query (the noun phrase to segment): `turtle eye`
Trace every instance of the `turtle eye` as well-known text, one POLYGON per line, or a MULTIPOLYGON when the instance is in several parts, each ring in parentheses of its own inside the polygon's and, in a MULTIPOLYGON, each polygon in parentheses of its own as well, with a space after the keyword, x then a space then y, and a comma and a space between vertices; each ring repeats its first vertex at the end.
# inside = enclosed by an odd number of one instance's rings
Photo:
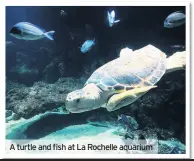
POLYGON ((80 99, 78 99, 77 98, 76 103, 79 103, 80 101, 80 99))

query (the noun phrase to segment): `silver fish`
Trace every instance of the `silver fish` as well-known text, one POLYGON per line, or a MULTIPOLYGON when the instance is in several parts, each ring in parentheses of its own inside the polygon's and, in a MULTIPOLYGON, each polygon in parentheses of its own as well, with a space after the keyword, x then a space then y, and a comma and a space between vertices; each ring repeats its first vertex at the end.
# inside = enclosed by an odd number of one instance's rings
POLYGON ((171 45, 172 48, 183 49, 185 49, 185 46, 183 45, 171 45))
POLYGON ((177 12, 174 12, 167 17, 164 22, 164 27, 168 28, 172 28, 180 26, 184 24, 185 24, 185 18, 186 20, 185 15, 185 14, 180 11, 175 11, 177 12))
POLYGON ((60 15, 63 17, 68 15, 64 10, 60 10, 60 15))
POLYGON ((47 32, 43 29, 42 29, 37 26, 27 22, 20 22, 16 24, 11 28, 11 29, 9 33, 14 37, 18 39, 27 40, 37 40, 45 38, 45 37, 49 39, 50 40, 54 40, 53 35, 55 32, 56 31, 51 31, 47 32))
POLYGON ((115 13, 114 9, 111 13, 107 12, 108 16, 107 14, 108 23, 109 21, 109 26, 111 27, 116 23, 120 22, 120 20, 115 20, 115 13))

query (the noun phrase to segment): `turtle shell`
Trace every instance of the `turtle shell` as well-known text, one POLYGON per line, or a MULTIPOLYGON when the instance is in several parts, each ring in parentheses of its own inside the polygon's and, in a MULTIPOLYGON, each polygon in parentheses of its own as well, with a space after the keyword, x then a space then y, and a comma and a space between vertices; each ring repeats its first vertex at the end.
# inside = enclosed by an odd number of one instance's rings
POLYGON ((152 86, 158 82, 164 74, 166 70, 166 55, 162 52, 156 48, 148 46, 150 47, 146 50, 140 49, 135 51, 131 53, 126 57, 127 56, 117 58, 117 59, 111 61, 97 69, 90 77, 86 83, 85 85, 90 84, 88 83, 93 83, 95 84, 104 91, 111 90, 128 90, 141 87, 148 86, 152 86))

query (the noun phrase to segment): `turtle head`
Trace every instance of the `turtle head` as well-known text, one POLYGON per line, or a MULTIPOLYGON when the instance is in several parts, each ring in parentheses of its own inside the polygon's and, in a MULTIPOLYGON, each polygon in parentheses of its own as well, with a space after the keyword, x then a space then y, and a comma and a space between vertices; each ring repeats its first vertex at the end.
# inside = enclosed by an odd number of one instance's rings
POLYGON ((66 108, 69 112, 74 113, 79 113, 93 110, 99 108, 103 104, 103 100, 101 98, 102 90, 101 90, 94 84, 89 84, 84 87, 84 88, 77 90, 74 91, 68 94, 66 98, 66 108))

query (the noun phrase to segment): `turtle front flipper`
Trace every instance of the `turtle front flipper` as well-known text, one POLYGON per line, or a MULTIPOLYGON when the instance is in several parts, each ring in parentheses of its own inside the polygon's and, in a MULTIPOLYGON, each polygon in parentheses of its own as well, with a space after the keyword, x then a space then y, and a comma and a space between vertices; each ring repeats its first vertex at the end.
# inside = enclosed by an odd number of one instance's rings
POLYGON ((138 99, 140 97, 151 89, 156 87, 158 86, 146 86, 148 87, 135 88, 131 90, 122 92, 123 93, 115 94, 111 97, 110 98, 108 101, 106 108, 109 111, 114 111, 124 106, 126 106, 132 103, 138 99))

